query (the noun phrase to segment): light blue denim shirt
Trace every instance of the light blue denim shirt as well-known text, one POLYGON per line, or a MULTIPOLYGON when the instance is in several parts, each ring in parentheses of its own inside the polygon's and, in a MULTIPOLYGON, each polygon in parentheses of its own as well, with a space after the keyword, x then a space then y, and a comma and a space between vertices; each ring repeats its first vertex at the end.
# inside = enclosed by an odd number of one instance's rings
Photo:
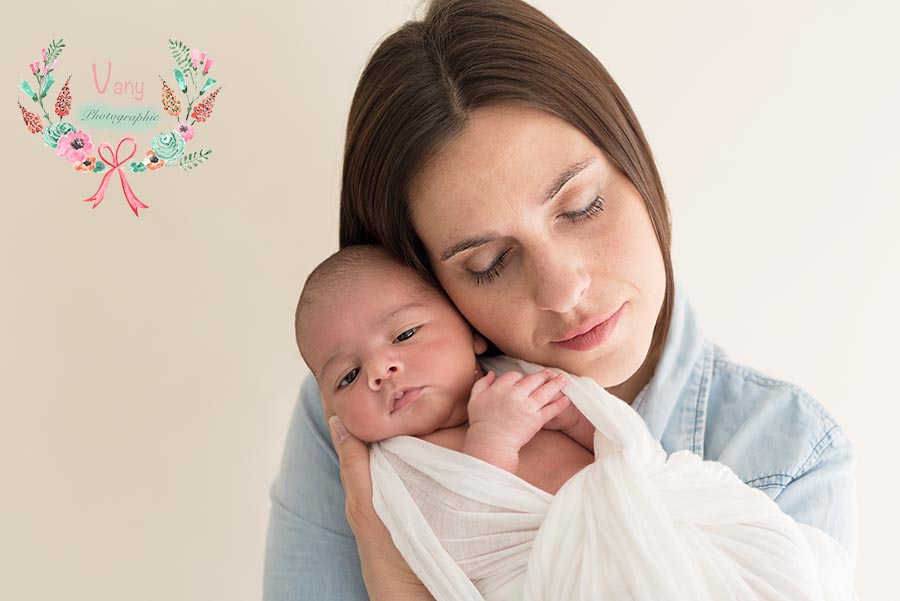
MULTIPOLYGON (((652 380, 641 392, 632 405, 668 453, 687 449, 705 459, 718 461, 730 467, 745 483, 764 492, 798 522, 819 528, 845 548, 855 566, 856 538, 855 449, 833 417, 816 401, 795 385, 772 379, 729 360, 722 351, 703 337, 690 305, 678 287, 667 344, 652 380)), ((356 545, 344 513, 345 497, 340 481, 338 461, 324 421, 319 393, 312 375, 303 384, 289 428, 281 469, 271 488, 271 509, 265 561, 264 594, 265 601, 312 600, 367 600, 356 545)))

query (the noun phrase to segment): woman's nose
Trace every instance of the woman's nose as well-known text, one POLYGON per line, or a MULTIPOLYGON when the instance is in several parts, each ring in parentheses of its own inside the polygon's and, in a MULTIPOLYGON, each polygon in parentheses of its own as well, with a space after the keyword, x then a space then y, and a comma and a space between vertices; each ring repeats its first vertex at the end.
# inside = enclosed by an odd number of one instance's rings
POLYGON ((549 251, 544 253, 534 261, 534 269, 532 273, 535 299, 539 309, 559 313, 569 312, 577 306, 591 285, 591 279, 582 258, 577 254, 556 253, 549 251))
POLYGON ((376 359, 373 363, 372 367, 368 373, 369 383, 371 390, 379 390, 386 381, 394 377, 400 372, 401 368, 400 362, 396 360, 380 360, 376 359))

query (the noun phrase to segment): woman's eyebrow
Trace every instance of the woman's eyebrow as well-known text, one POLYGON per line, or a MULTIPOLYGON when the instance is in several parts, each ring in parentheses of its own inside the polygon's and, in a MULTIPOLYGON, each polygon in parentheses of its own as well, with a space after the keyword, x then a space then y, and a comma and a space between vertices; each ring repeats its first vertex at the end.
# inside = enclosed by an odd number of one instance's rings
MULTIPOLYGON (((542 206, 554 198, 565 185, 569 181, 585 169, 596 161, 596 157, 592 157, 573 164, 566 168, 554 181, 547 189, 541 201, 542 206)), ((496 239, 497 234, 490 233, 486 235, 465 239, 451 246, 443 252, 440 259, 443 263, 459 253, 482 245, 496 239)))
POLYGON ((596 161, 596 157, 592 157, 573 164, 566 168, 547 189, 542 200, 541 205, 545 204, 554 198, 565 185, 570 180, 596 161))
POLYGON ((444 252, 441 256, 441 261, 446 261, 459 253, 482 245, 496 239, 497 235, 494 233, 490 233, 486 235, 465 239, 453 245, 444 251, 444 252))

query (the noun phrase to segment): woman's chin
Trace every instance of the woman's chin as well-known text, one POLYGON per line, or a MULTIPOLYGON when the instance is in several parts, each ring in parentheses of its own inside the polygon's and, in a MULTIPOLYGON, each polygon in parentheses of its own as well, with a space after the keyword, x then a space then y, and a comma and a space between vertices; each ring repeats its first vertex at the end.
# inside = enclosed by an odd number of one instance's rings
POLYGON ((599 356, 567 357, 558 357, 563 360, 553 366, 564 370, 573 375, 589 377, 602 387, 607 389, 617 387, 627 383, 640 370, 649 349, 649 343, 645 346, 641 345, 633 345, 639 348, 617 349, 615 353, 610 353, 599 356))
POLYGON ((628 364, 623 366, 615 365, 603 365, 589 369, 584 370, 585 373, 577 374, 590 377, 595 381, 603 388, 607 389, 619 386, 629 380, 637 371, 640 366, 640 361, 635 365, 628 364))
POLYGON ((628 382, 640 369, 649 351, 650 339, 648 335, 645 340, 636 341, 621 337, 629 343, 621 344, 617 338, 599 347, 583 351, 565 349, 551 345, 541 348, 519 348, 517 353, 514 349, 499 347, 502 353, 547 367, 559 369, 575 376, 590 377, 603 388, 616 387, 628 382))

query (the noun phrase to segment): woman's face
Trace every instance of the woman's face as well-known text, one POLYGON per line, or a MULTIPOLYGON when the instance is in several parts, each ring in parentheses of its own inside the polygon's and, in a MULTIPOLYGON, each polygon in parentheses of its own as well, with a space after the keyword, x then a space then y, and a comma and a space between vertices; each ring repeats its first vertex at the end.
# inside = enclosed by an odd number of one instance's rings
POLYGON ((544 365, 559 367, 574 374, 593 377, 602 387, 613 387, 629 379, 645 360, 666 290, 663 260, 645 204, 634 186, 585 135, 565 121, 535 109, 504 105, 475 110, 462 133, 445 146, 418 174, 410 189, 414 228, 426 246, 436 276, 462 314, 505 353, 544 365))

